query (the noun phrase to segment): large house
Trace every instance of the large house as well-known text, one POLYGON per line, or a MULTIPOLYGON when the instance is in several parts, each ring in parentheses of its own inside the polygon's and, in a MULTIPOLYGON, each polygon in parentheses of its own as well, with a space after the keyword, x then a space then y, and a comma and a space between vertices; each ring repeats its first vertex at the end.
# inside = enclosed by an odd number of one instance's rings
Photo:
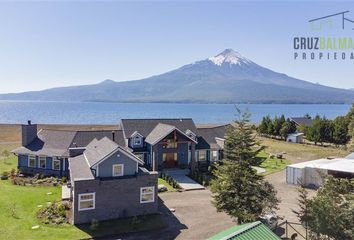
POLYGON ((70 178, 70 199, 72 203, 72 223, 76 224, 88 222, 93 219, 102 220, 157 212, 157 171, 162 171, 169 168, 186 168, 193 169, 199 165, 207 165, 222 158, 222 151, 224 142, 225 126, 212 126, 196 127, 192 119, 123 119, 115 131, 76 131, 37 129, 37 125, 30 122, 22 127, 22 146, 12 151, 18 156, 18 167, 21 172, 27 174, 39 174, 70 178))

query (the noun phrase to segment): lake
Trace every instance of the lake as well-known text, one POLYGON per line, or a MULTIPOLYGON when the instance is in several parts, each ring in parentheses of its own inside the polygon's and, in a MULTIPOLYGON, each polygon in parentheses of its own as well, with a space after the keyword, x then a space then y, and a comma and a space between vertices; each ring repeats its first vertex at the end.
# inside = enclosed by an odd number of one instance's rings
MULTIPOLYGON (((91 102, 43 102, 21 101, 0 101, 0 123, 26 123, 29 119, 36 123, 82 124, 116 124, 123 118, 193 118, 196 123, 227 123, 231 121, 235 118, 235 104, 186 104, 164 103, 113 103, 91 102)), ((262 117, 267 115, 274 116, 283 114, 287 117, 303 116, 307 113, 313 116, 317 114, 332 119, 337 116, 346 114, 350 108, 350 105, 334 104, 238 104, 237 106, 243 110, 248 109, 252 115, 251 121, 256 123, 261 121, 262 117)))

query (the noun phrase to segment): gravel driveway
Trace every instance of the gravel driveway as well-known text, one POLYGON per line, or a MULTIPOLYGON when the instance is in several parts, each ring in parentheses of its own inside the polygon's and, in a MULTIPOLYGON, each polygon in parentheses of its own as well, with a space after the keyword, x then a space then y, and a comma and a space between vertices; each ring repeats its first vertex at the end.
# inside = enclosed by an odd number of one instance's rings
POLYGON ((159 194, 160 202, 159 207, 161 212, 169 225, 167 228, 161 230, 136 233, 124 235, 117 237, 114 239, 135 240, 143 240, 152 239, 157 240, 176 239, 199 240, 208 238, 223 230, 235 225, 231 218, 224 213, 218 213, 211 202, 211 192, 208 190, 194 190, 196 191, 175 192, 159 194), (168 208, 172 208, 176 211, 172 214, 168 208))

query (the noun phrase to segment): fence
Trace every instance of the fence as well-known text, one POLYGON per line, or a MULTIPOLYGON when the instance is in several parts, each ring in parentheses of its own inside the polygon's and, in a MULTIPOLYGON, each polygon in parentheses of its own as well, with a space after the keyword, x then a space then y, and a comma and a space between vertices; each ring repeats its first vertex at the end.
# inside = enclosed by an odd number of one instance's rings
POLYGON ((307 226, 305 226, 300 223, 291 222, 287 221, 283 221, 285 222, 280 223, 275 230, 275 232, 277 235, 282 237, 282 239, 301 240, 307 240, 308 238, 308 231, 307 226))

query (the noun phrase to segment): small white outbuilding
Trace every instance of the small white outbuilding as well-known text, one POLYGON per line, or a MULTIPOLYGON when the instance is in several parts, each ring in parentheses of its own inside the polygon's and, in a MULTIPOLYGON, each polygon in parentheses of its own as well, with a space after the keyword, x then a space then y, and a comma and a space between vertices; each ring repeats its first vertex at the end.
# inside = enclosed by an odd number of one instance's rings
POLYGON ((286 182, 289 184, 296 184, 301 183, 309 187, 318 187, 322 185, 326 175, 331 175, 335 177, 344 178, 354 178, 354 159, 342 158, 336 158, 332 159, 321 159, 288 165, 286 169, 286 182))
POLYGON ((302 143, 303 141, 304 133, 303 133, 299 132, 301 133, 296 133, 288 134, 286 140, 287 142, 298 143, 302 143))

